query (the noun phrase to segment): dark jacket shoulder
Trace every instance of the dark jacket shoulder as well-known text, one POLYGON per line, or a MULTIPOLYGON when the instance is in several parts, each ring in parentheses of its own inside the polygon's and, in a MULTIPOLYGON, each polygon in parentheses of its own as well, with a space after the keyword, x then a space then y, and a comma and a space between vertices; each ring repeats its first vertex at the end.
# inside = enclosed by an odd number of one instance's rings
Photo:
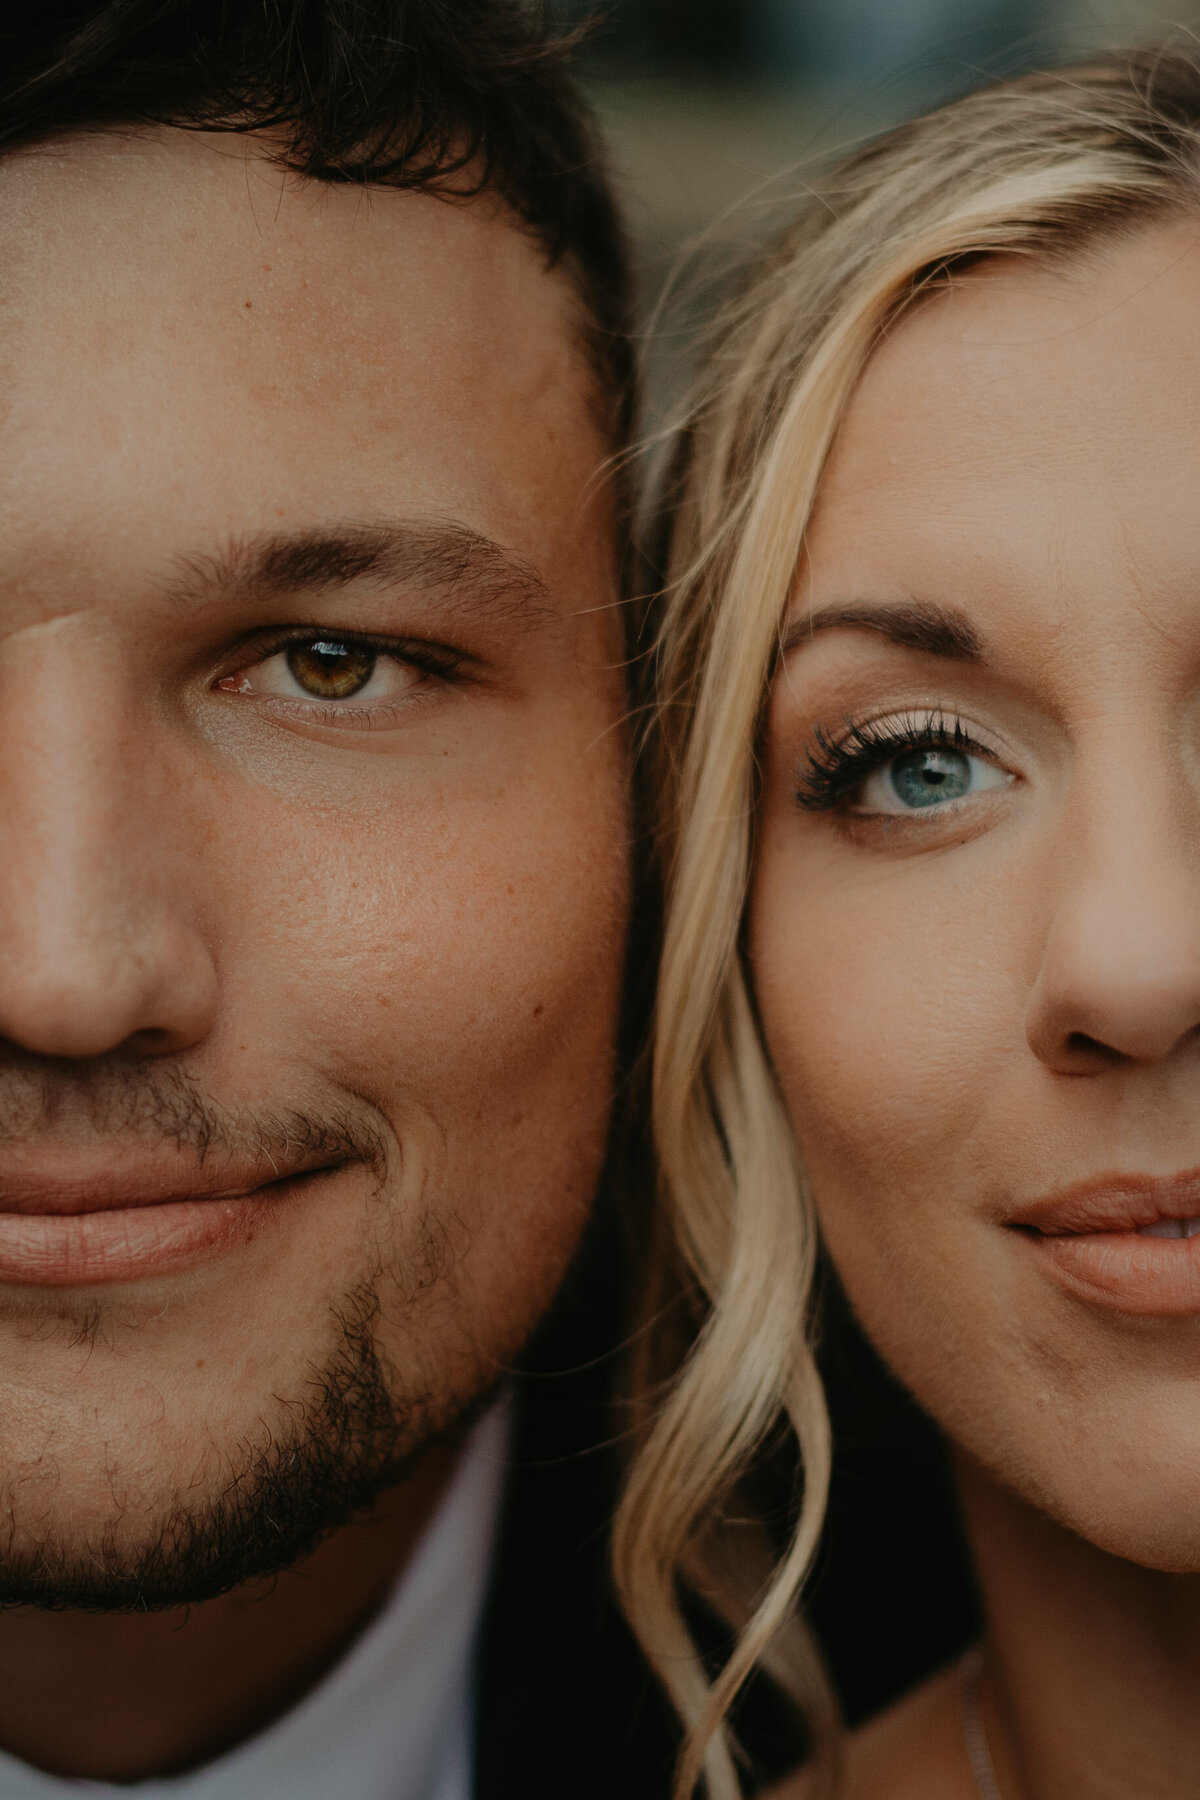
POLYGON ((617 1384, 626 1308, 612 1247, 592 1245, 525 1359, 517 1380, 513 1455, 483 1636, 478 1692, 475 1800, 634 1800, 667 1800, 678 1741, 675 1719, 618 1606, 609 1566, 609 1532, 619 1486, 617 1384))

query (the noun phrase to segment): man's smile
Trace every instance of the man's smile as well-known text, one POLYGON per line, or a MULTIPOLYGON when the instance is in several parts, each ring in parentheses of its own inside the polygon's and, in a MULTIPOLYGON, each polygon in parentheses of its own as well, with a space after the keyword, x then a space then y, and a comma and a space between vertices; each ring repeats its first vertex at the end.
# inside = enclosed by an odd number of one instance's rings
POLYGON ((180 1158, 118 1163, 104 1172, 82 1172, 78 1157, 38 1157, 38 1168, 22 1167, 19 1176, 0 1169, 0 1285, 74 1287, 123 1282, 177 1273, 200 1261, 250 1242, 305 1186, 346 1166, 346 1158, 280 1169, 271 1162, 261 1167, 207 1171, 180 1158))

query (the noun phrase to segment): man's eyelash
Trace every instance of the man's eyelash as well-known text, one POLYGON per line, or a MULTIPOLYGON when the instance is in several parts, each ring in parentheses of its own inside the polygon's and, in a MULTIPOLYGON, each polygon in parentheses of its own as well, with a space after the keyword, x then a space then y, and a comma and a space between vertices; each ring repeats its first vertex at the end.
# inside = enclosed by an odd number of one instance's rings
POLYGON ((818 724, 814 732, 814 748, 808 752, 796 782, 795 798, 803 809, 816 812, 833 810, 849 800, 870 774, 898 755, 915 749, 936 748, 976 754, 989 753, 969 735, 959 719, 936 710, 857 724, 847 719, 843 731, 835 738, 818 724))
POLYGON ((467 660, 462 652, 450 646, 426 639, 398 639, 381 637, 366 633, 317 627, 291 628, 262 636, 254 646, 257 660, 265 661, 295 645, 305 645, 321 641, 365 649, 380 657, 389 657, 417 668, 425 673, 447 679, 453 676, 467 660))

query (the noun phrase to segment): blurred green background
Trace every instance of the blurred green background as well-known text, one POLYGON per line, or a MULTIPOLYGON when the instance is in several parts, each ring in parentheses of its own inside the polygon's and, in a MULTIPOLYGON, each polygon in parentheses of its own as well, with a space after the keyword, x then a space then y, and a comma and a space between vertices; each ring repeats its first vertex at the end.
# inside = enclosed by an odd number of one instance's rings
POLYGON ((565 25, 589 25, 578 61, 608 130, 638 255, 642 318, 648 322, 668 287, 674 297, 659 325, 651 367, 653 414, 662 411, 682 375, 693 325, 750 245, 786 212, 811 172, 867 135, 993 77, 1081 55, 1096 47, 1200 36, 1200 0, 1177 0, 1172 12, 1143 0, 695 0, 550 0, 551 13, 565 25))

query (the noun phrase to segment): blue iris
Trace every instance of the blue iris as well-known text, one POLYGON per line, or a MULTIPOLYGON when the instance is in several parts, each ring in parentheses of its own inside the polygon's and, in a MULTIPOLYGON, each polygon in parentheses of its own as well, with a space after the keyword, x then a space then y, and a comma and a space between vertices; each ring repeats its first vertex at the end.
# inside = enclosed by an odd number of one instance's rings
POLYGON ((972 782, 971 757, 964 753, 940 748, 928 747, 911 751, 894 758, 890 768, 890 783, 897 796, 908 807, 923 808, 959 799, 970 791, 972 782))

